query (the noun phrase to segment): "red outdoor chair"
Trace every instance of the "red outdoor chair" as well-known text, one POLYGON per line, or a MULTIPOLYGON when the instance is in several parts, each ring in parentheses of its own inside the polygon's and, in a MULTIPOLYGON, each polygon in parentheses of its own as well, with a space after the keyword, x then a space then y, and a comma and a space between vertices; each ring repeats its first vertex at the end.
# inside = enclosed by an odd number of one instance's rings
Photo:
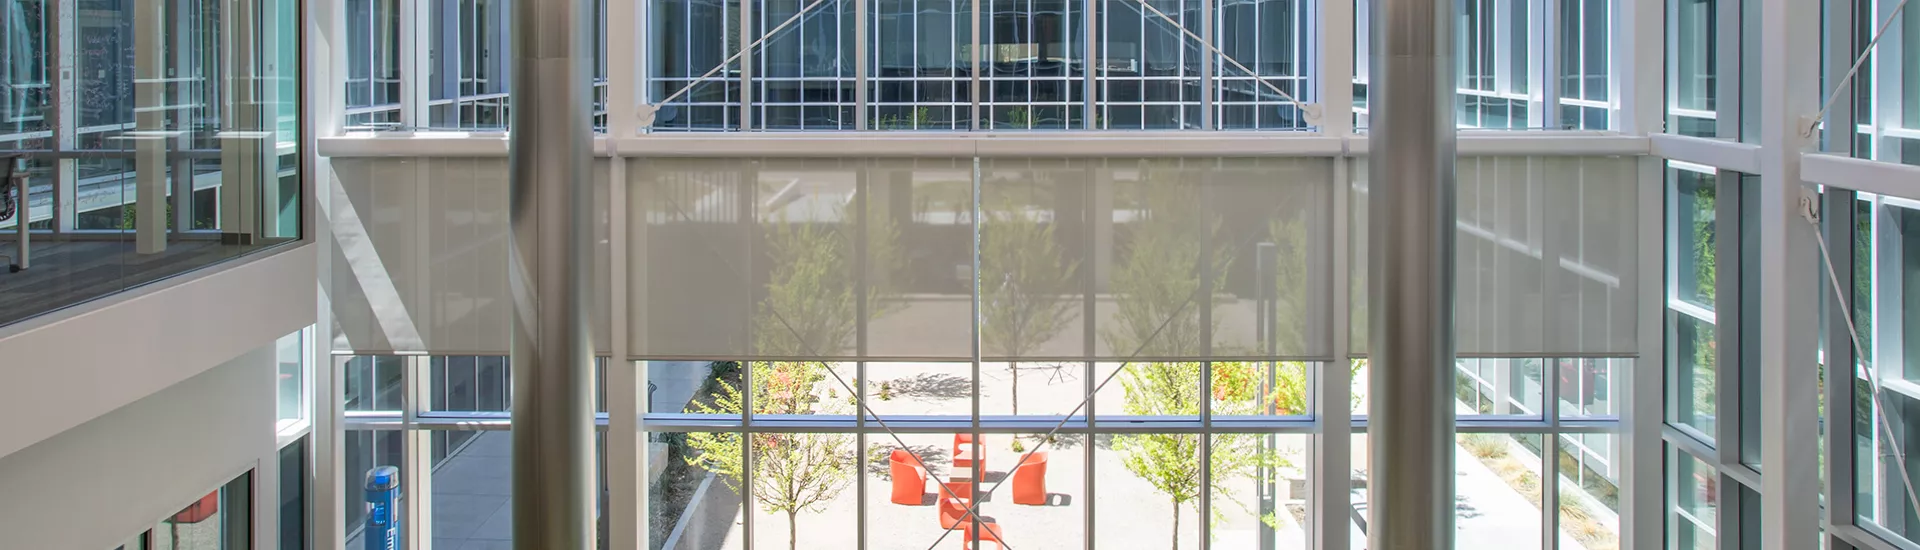
POLYGON ((939 500, 938 511, 941 527, 949 530, 961 528, 962 524, 971 524, 971 516, 967 515, 967 508, 970 501, 964 499, 943 497, 939 500))
POLYGON ((889 463, 893 487, 891 501, 896 504, 921 506, 925 493, 925 484, 929 476, 925 469, 921 468, 911 453, 897 448, 890 455, 889 463))
MULTIPOLYGON (((980 531, 985 535, 980 537, 980 542, 992 542, 996 548, 1004 549, 1005 547, 1001 540, 1001 531, 996 523, 983 520, 980 523, 980 531)), ((973 522, 969 521, 963 525, 965 547, 973 547, 977 548, 983 546, 973 544, 976 540, 973 522)))
POLYGON ((972 483, 963 481, 961 482, 947 482, 943 484, 947 490, 940 495, 940 498, 957 498, 971 501, 972 497, 972 483))
POLYGON ((1012 499, 1015 504, 1041 506, 1047 503, 1046 476, 1048 453, 1036 451, 1025 457, 1012 474, 1012 499))

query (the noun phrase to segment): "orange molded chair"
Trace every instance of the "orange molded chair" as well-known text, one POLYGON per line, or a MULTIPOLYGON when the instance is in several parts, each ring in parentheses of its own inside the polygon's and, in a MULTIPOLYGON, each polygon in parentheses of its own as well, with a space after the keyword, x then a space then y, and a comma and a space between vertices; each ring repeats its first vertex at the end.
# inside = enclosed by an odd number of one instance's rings
MULTIPOLYGON (((1005 548, 1001 540, 1001 531, 996 523, 983 520, 980 523, 980 532, 984 535, 977 539, 983 542, 992 541, 996 548, 1005 548)), ((976 539, 973 523, 969 521, 961 525, 964 529, 964 541, 971 547, 983 547, 983 545, 972 544, 976 539)))
POLYGON ((971 524, 971 516, 967 515, 968 501, 964 499, 943 497, 939 501, 938 510, 941 527, 949 530, 961 528, 965 524, 971 524))
POLYGON ((946 491, 941 494, 939 498, 957 498, 970 501, 972 498, 972 484, 969 482, 946 482, 942 484, 945 486, 946 491))
POLYGON ((1012 496, 1014 504, 1027 505, 1046 505, 1047 495, 1045 477, 1048 457, 1046 452, 1037 451, 1025 457, 1012 473, 1012 496))
POLYGON ((918 461, 907 451, 896 448, 890 455, 890 472, 893 487, 891 501, 896 504, 911 505, 922 505, 925 489, 925 484, 928 478, 927 472, 918 465, 918 461))
POLYGON ((964 450, 970 451, 973 438, 972 434, 963 433, 954 435, 953 451, 956 456, 964 450))

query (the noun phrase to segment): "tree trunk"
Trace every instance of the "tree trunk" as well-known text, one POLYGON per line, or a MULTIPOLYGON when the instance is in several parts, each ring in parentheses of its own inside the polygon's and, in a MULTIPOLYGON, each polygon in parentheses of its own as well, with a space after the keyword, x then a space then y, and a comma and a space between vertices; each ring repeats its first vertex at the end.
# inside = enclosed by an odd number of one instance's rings
POLYGON ((797 510, 788 510, 789 522, 789 550, 797 550, 797 510))
POLYGON ((1011 393, 1012 401, 1012 413, 1018 416, 1018 388, 1019 384, 1017 363, 1009 362, 1009 369, 1012 376, 1012 389, 1011 393))
POLYGON ((1174 501, 1173 506, 1172 540, 1171 549, 1178 550, 1179 546, 1178 539, 1180 514, 1178 501, 1174 501))

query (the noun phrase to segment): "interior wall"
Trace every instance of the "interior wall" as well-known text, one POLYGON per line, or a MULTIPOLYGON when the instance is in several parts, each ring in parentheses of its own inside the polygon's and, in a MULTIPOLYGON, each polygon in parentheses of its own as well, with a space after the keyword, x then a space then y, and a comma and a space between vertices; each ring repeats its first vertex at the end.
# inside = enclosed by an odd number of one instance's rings
POLYGON ((316 272, 316 247, 307 244, 245 258, 0 329, 0 403, 0 457, 4 457, 163 390, 256 347, 314 323, 315 301, 311 282, 316 272))
MULTIPOLYGON (((277 469, 274 348, 270 340, 237 358, 44 441, 0 459, 0 549, 52 549, 107 550, 146 529, 250 469, 254 469, 254 502, 276 502, 277 469)), ((254 541, 261 549, 277 521, 270 515, 261 518, 256 505, 254 541)))

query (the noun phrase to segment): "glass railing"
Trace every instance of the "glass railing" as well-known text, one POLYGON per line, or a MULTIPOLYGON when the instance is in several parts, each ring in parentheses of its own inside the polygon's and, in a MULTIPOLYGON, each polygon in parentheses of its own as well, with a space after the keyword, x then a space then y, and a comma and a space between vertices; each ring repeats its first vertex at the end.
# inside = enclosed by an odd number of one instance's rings
POLYGON ((302 236, 298 1, 251 0, 216 9, 188 0, 121 3, 81 0, 74 9, 85 16, 61 15, 51 3, 25 3, 0 13, 0 35, 14 39, 0 61, 0 111, 0 153, 18 160, 22 193, 0 193, 13 208, 0 208, 0 254, 10 267, 0 274, 0 326, 286 243, 302 236))
POLYGON ((141 136, 139 131, 125 131, 123 137, 134 144, 127 150, 14 153, 19 175, 13 180, 27 191, 24 202, 12 189, 0 194, 13 207, 0 209, 0 255, 8 267, 0 276, 0 326, 175 276, 299 239, 302 225, 301 183, 295 144, 272 142, 274 132, 205 132, 213 135, 141 136), (226 149, 166 149, 189 140, 209 142, 226 149), (27 231, 18 229, 24 219, 27 231))

